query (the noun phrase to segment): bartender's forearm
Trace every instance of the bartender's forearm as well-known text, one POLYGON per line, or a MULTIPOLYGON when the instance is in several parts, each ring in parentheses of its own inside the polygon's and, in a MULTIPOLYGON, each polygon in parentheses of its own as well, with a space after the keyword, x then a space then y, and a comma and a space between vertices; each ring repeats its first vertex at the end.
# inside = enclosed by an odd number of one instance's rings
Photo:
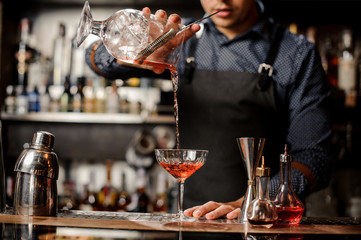
POLYGON ((109 54, 104 45, 101 41, 96 41, 91 46, 86 49, 86 60, 87 64, 90 68, 92 70, 99 75, 111 80, 112 79, 121 79, 125 80, 132 77, 154 77, 159 78, 170 79, 170 75, 169 71, 165 71, 164 73, 160 74, 156 74, 150 70, 143 69, 121 65, 117 62, 115 58, 109 54))

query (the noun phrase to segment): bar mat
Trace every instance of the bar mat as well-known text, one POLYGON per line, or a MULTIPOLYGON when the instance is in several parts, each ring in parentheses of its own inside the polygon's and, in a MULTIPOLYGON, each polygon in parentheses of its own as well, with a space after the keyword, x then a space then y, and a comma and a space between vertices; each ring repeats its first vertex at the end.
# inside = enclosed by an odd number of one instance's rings
MULTIPOLYGON (((97 211, 93 211, 71 210, 58 210, 57 217, 74 218, 94 219, 113 220, 141 221, 146 221, 169 222, 179 222, 179 219, 176 214, 166 213, 146 213, 124 212, 119 212, 97 211)), ((222 218, 214 220, 208 220, 204 218, 196 219, 192 218, 188 218, 183 220, 186 222, 211 223, 216 223, 220 224, 226 223, 230 223, 234 224, 239 222, 236 219, 232 220, 222 218)))
POLYGON ((361 218, 359 217, 303 217, 300 222, 300 224, 315 225, 361 225, 361 218))

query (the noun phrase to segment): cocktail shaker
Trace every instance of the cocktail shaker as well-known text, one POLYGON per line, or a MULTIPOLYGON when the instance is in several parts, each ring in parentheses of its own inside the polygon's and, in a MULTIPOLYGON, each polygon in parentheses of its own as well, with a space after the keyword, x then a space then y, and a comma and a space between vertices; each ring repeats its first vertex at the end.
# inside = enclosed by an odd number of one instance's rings
POLYGON ((58 157, 53 151, 53 147, 55 138, 53 134, 43 131, 39 131, 34 134, 29 148, 23 150, 16 162, 14 170, 16 173, 16 179, 14 195, 14 213, 21 215, 48 216, 55 216, 57 208, 57 182, 59 170, 58 157))

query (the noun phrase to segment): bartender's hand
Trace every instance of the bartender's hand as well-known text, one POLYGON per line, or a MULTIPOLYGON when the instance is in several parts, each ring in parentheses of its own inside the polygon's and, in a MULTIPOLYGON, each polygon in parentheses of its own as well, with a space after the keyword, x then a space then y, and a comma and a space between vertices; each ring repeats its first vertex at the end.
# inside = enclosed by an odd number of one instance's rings
MULTIPOLYGON (((169 55, 174 49, 181 45, 183 36, 185 41, 195 34, 196 32, 200 30, 200 26, 198 24, 194 24, 189 28, 184 31, 184 35, 183 34, 179 34, 165 44, 148 57, 148 59, 155 58, 159 62, 159 56, 165 57, 169 55)), ((155 12, 155 16, 161 23, 162 21, 166 22, 165 27, 165 32, 172 28, 177 30, 181 22, 181 17, 177 14, 172 14, 168 17, 167 13, 163 10, 159 10, 155 12)), ((153 67, 153 71, 158 74, 162 73, 165 69, 164 67, 153 67)), ((141 11, 151 14, 150 8, 146 7, 141 11)))
POLYGON ((243 197, 235 201, 226 203, 220 203, 212 201, 206 203, 200 206, 196 206, 185 210, 184 212, 185 216, 190 217, 199 218, 204 216, 206 219, 210 220, 219 218, 225 216, 229 219, 233 219, 238 218, 238 217, 241 212, 241 208, 243 201, 243 197))

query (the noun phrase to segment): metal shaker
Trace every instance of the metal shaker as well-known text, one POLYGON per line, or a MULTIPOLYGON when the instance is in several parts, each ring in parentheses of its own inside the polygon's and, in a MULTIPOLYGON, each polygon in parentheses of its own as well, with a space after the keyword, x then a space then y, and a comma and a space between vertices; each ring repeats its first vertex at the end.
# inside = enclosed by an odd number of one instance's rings
POLYGON ((57 208, 57 182, 59 171, 58 157, 53 151, 53 147, 55 138, 53 134, 43 131, 39 131, 34 134, 29 148, 23 150, 16 162, 14 170, 16 173, 16 178, 14 194, 14 213, 20 215, 49 216, 55 216, 57 208))

